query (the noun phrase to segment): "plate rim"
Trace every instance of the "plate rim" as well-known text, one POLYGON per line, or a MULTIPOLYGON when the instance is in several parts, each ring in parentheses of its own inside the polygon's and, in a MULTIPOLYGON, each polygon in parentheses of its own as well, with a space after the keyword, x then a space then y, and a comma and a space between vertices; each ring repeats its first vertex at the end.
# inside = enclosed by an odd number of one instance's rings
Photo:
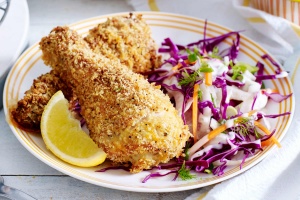
MULTIPOLYGON (((42 157, 31 149, 26 143, 14 130, 15 127, 9 122, 9 127, 14 134, 22 145, 32 154, 41 161, 45 163, 49 166, 63 173, 75 178, 95 185, 119 190, 137 192, 148 192, 152 193, 163 192, 173 192, 182 191, 204 187, 218 183, 227 180, 244 172, 253 167, 260 162, 272 152, 275 147, 275 145, 270 146, 268 150, 261 156, 257 160, 246 166, 237 172, 234 172, 228 175, 206 183, 200 185, 196 184, 189 185, 187 186, 166 188, 132 187, 118 186, 105 183, 100 183, 96 181, 87 179, 67 171, 58 166, 53 164, 49 160, 41 158, 42 157)), ((122 15, 128 15, 128 13, 141 14, 148 15, 146 14, 163 15, 168 15, 172 17, 184 17, 188 19, 203 20, 203 19, 198 18, 186 15, 165 12, 145 11, 139 11, 135 12, 122 12, 96 16, 78 21, 67 26, 73 27, 79 24, 84 23, 88 21, 96 20, 100 18, 105 18, 122 15)), ((7 118, 9 109, 6 103, 7 96, 5 91, 8 90, 8 78, 5 83, 3 94, 3 104, 5 115, 7 118)), ((280 141, 284 137, 288 130, 292 121, 294 116, 294 112, 292 112, 286 124, 286 128, 283 130, 281 136, 277 139, 280 141)), ((38 42, 37 42, 24 51, 22 55, 17 59, 16 63, 25 55, 31 51, 35 48, 38 48, 38 42)), ((253 40, 245 35, 241 34, 243 38, 245 38, 250 41, 265 52, 272 56, 269 52, 253 40)), ((233 31, 232 29, 219 24, 209 20, 209 24, 213 24, 231 31, 233 31)), ((291 111, 295 110, 295 98, 293 93, 291 103, 291 111)), ((17 67, 15 63, 9 72, 8 77, 12 76, 13 70, 11 70, 17 67)), ((292 93, 294 90, 292 86, 290 78, 288 76, 287 80, 291 88, 292 93)))

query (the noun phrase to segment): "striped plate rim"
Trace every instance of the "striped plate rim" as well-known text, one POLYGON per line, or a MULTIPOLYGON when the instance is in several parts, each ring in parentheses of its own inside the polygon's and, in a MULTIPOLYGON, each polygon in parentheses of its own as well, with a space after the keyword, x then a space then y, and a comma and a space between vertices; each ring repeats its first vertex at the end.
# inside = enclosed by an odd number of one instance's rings
MULTIPOLYGON (((235 176, 249 169, 266 157, 274 147, 274 145, 268 147, 261 152, 255 157, 246 163, 241 170, 238 166, 226 171, 224 175, 220 177, 214 176, 191 182, 181 182, 178 184, 172 184, 163 186, 147 185, 136 185, 124 184, 112 181, 105 180, 98 176, 94 176, 86 172, 83 169, 66 164, 55 157, 50 153, 39 143, 40 137, 19 129, 12 124, 9 125, 11 129, 17 138, 27 150, 39 159, 48 165, 58 170, 75 178, 97 185, 115 189, 140 192, 171 192, 192 189, 211 185, 225 180, 235 176)), ((11 100, 19 99, 23 92, 24 81, 29 75, 32 69, 41 59, 41 53, 37 43, 32 46, 23 53, 12 68, 7 78, 5 85, 3 98, 5 115, 9 118, 9 109, 11 104, 11 100)), ((187 16, 160 12, 134 12, 134 13, 143 15, 150 27, 162 27, 177 30, 183 30, 187 32, 192 32, 202 34, 205 21, 200 19, 187 16)), ((76 30, 81 34, 86 34, 88 30, 97 24, 104 21, 109 17, 126 15, 129 13, 118 13, 86 19, 70 25, 71 28, 76 30)), ((253 41, 242 35, 241 38, 241 46, 246 47, 240 52, 253 60, 257 60, 264 53, 269 53, 253 41)), ((275 126, 277 131, 275 135, 280 141, 286 133, 292 119, 293 115, 279 119, 275 126)), ((272 85, 284 94, 292 93, 292 86, 288 77, 283 79, 270 81, 272 85)), ((221 34, 231 31, 230 29, 214 23, 208 22, 207 34, 210 36, 221 34)), ((279 108, 279 112, 294 111, 294 96, 287 101, 280 103, 279 108)), ((266 68, 265 73, 268 74, 274 73, 274 68, 271 63, 266 61, 266 68)))

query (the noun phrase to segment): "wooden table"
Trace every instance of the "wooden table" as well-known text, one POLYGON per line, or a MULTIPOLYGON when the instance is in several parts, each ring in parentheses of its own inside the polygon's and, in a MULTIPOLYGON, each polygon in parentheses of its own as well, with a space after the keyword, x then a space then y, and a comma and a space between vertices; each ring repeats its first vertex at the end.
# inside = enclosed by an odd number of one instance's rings
MULTIPOLYGON (((130 200, 149 199, 153 200, 158 199, 183 199, 191 194, 195 192, 195 190, 171 193, 156 193, 152 194, 121 191, 105 188, 86 183, 63 174, 43 163, 28 152, 15 137, 7 124, 3 110, 0 113, 0 173, 4 178, 6 184, 24 191, 39 199, 106 199, 126 199, 130 200)), ((27 0, 28 4, 30 16, 29 39, 29 46, 39 41, 41 37, 47 35, 52 28, 59 25, 65 25, 87 18, 107 14, 134 10, 124 0, 66 0, 62 1, 58 0, 27 0)))

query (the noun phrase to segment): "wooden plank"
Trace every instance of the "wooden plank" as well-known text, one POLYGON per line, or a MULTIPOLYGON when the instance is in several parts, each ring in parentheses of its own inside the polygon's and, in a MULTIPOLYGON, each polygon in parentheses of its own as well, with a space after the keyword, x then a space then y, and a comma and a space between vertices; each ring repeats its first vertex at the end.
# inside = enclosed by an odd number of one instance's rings
POLYGON ((1 129, 0 134, 0 174, 5 175, 61 175, 63 174, 45 164, 32 155, 31 153, 24 148, 14 135, 10 129, 5 119, 4 112, 3 109, 0 113, 0 125, 1 129))
POLYGON ((55 200, 59 199, 66 200, 64 199, 80 200, 91 199, 104 200, 112 199, 135 200, 168 200, 183 199, 195 192, 197 190, 184 191, 180 192, 168 193, 141 193, 122 191, 105 188, 80 181, 75 179, 71 177, 59 176, 4 176, 6 186, 7 185, 13 186, 31 195, 40 200, 47 199, 55 200))

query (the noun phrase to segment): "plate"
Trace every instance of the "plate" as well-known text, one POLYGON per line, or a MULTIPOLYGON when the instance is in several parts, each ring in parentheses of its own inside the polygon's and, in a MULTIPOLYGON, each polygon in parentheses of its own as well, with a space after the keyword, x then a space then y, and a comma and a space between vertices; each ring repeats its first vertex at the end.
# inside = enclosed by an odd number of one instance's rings
MULTIPOLYGON (((228 168, 223 176, 203 175, 189 181, 172 181, 173 175, 163 177, 150 179, 147 183, 142 183, 143 178, 151 172, 146 171, 136 174, 131 174, 122 170, 113 170, 105 172, 95 172, 95 170, 102 168, 110 164, 105 162, 104 166, 100 166, 91 168, 82 168, 70 165, 55 157, 46 147, 40 135, 27 132, 19 129, 12 124, 9 125, 11 129, 17 138, 28 151, 45 163, 63 173, 86 182, 97 185, 120 190, 140 192, 169 192, 180 191, 203 187, 217 183, 233 177, 247 170, 257 164, 270 153, 273 148, 278 148, 273 145, 266 148, 255 157, 245 163, 241 170, 238 165, 228 168)), ((175 42, 181 44, 185 44, 202 39, 205 22, 205 20, 175 14, 156 12, 135 12, 143 14, 144 18, 152 29, 153 37, 158 45, 162 42, 164 38, 169 37, 175 42)), ((48 72, 50 68, 44 65, 41 59, 41 52, 37 43, 26 50, 12 68, 7 78, 4 90, 4 108, 6 116, 9 117, 8 112, 12 102, 16 103, 17 100, 21 98, 26 90, 31 86, 33 79, 44 73, 48 72)), ((275 70, 270 62, 261 60, 260 56, 269 53, 253 41, 246 37, 241 36, 240 51, 239 60, 255 65, 258 59, 266 65, 265 74, 273 74, 275 70)), ((89 29, 100 23, 104 22, 109 17, 122 15, 126 15, 129 13, 119 13, 87 19, 70 25, 71 28, 77 30, 81 35, 86 35, 89 29)), ((287 131, 292 119, 292 115, 273 120, 271 126, 277 130, 275 136, 279 141, 283 138, 287 131)), ((288 94, 293 92, 291 82, 288 78, 264 82, 268 87, 277 88, 281 94, 288 94)), ((271 104, 269 110, 275 113, 294 112, 294 97, 291 98, 278 104, 271 104)), ((231 30, 222 26, 208 21, 207 32, 208 37, 216 36, 230 32, 231 30)))

